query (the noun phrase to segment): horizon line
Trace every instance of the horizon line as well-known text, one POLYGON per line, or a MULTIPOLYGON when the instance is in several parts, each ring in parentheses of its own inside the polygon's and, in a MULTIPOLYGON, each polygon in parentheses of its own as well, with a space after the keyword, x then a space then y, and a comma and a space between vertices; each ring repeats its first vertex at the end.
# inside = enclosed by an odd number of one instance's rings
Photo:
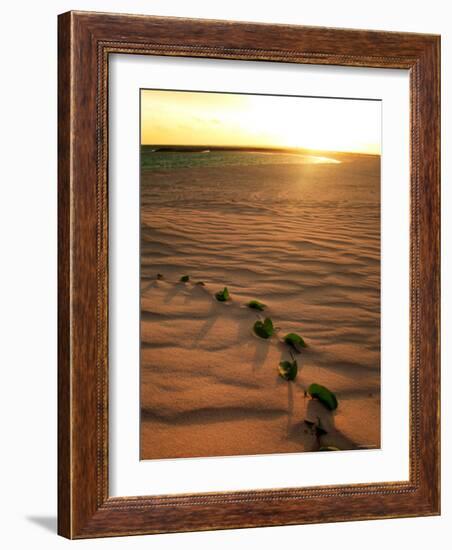
POLYGON ((140 146, 145 146, 158 148, 187 149, 223 149, 244 150, 249 149, 275 151, 285 151, 296 152, 300 151, 307 152, 325 152, 339 154, 353 154, 373 156, 381 156, 381 153, 361 151, 347 150, 323 149, 317 149, 306 147, 267 145, 255 145, 251 144, 247 145, 242 145, 194 144, 174 144, 140 143, 140 146))

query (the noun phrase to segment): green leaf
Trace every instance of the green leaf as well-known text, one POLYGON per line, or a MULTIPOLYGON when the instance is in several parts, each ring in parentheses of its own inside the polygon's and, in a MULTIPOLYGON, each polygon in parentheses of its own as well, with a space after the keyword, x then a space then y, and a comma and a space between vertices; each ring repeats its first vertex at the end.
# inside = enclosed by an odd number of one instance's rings
POLYGON ((260 337, 266 339, 270 338, 274 333, 274 329, 272 321, 270 318, 266 318, 263 323, 261 320, 255 322, 253 329, 256 334, 260 337))
POLYGON ((336 447, 332 446, 323 446, 318 449, 320 451, 340 451, 340 449, 336 447))
POLYGON ((321 385, 314 383, 308 387, 308 392, 311 397, 316 398, 326 407, 331 411, 336 409, 338 405, 338 402, 335 394, 325 387, 321 385))
POLYGON ((215 294, 216 299, 221 302, 224 302, 230 299, 230 296, 227 287, 224 287, 223 291, 220 291, 215 294))
POLYGON ((188 282, 189 280, 189 275, 185 275, 180 278, 180 282, 188 282))
POLYGON ((269 318, 265 318, 264 323, 263 322, 264 328, 271 334, 269 335, 273 335, 275 329, 274 328, 272 320, 269 318))
POLYGON ((300 347, 304 348, 308 347, 304 340, 301 336, 295 333, 288 333, 284 338, 284 342, 296 349, 298 345, 300 347))
POLYGON ((263 311, 267 306, 257 300, 251 300, 247 305, 249 308, 254 309, 261 311, 263 311))
POLYGON ((283 378, 288 381, 292 381, 296 378, 298 370, 297 361, 288 361, 286 360, 279 363, 279 375, 283 378))

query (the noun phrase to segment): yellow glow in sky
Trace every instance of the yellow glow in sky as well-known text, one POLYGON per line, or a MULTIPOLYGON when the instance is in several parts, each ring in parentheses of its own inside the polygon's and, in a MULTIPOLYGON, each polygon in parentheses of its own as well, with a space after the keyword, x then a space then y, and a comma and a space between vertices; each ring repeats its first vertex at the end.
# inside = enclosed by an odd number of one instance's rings
POLYGON ((381 101, 376 101, 233 94, 150 90, 141 90, 141 143, 153 145, 197 145, 283 147, 296 147, 332 151, 344 151, 377 154, 381 152, 381 101))

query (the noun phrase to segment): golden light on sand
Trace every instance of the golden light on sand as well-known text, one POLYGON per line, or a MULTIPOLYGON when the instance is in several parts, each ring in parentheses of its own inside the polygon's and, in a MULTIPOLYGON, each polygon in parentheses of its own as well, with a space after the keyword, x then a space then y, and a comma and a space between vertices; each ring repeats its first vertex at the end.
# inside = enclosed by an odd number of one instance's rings
POLYGON ((329 151, 343 151, 374 154, 381 154, 381 101, 232 94, 149 90, 141 90, 141 144, 283 147, 295 147, 329 151))

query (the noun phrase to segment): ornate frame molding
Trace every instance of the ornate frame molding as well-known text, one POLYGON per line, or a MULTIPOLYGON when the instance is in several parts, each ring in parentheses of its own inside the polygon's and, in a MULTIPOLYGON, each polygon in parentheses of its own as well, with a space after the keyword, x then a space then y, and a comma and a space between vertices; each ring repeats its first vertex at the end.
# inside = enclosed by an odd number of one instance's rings
POLYGON ((59 15, 59 534, 72 538, 352 520, 439 514, 439 178, 439 36, 305 27, 76 12, 59 15), (108 55, 119 54, 182 56, 408 69, 410 73, 411 125, 410 336, 410 481, 400 482, 219 493, 141 497, 108 497, 108 55))

